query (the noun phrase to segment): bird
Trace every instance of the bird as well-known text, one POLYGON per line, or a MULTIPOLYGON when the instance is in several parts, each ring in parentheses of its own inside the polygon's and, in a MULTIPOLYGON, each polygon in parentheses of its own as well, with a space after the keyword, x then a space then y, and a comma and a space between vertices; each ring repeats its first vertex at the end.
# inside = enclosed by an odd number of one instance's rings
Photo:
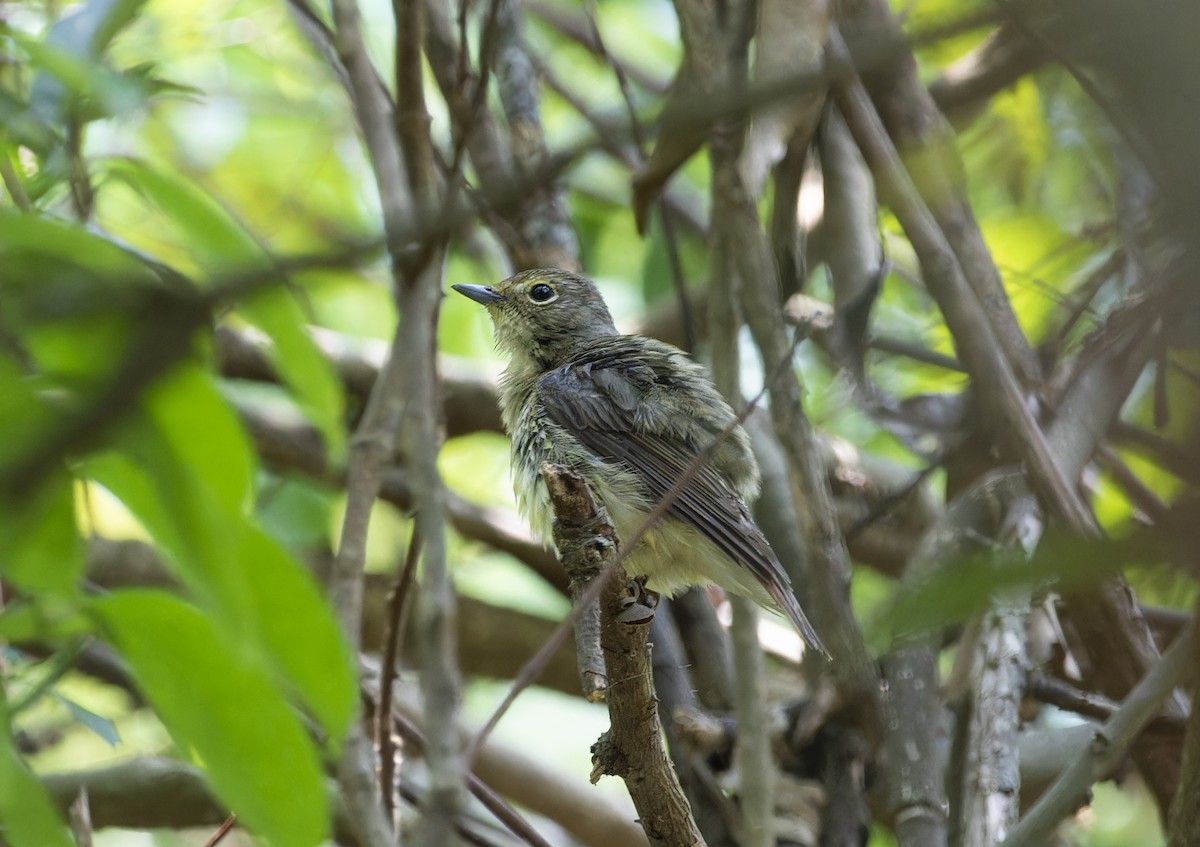
POLYGON ((455 284, 450 287, 485 307, 493 323, 496 348, 509 361, 500 381, 501 416, 511 442, 514 487, 518 509, 541 539, 550 539, 554 515, 541 470, 544 461, 564 465, 580 473, 609 513, 619 538, 631 538, 657 504, 700 457, 704 457, 662 518, 624 559, 629 576, 644 579, 646 588, 668 597, 691 586, 713 584, 785 615, 810 649, 829 656, 793 593, 787 573, 753 519, 747 503, 757 496, 760 476, 747 433, 703 367, 678 348, 655 339, 619 333, 597 285, 585 276, 559 269, 543 268, 524 271, 493 285, 455 284))

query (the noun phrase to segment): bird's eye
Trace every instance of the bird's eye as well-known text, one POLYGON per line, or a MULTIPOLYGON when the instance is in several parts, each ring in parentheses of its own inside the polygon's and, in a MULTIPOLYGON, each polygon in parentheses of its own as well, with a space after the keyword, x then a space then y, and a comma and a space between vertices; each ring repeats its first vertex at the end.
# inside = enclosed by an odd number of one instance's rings
POLYGON ((555 290, 549 285, 542 282, 531 287, 528 293, 529 298, 535 302, 544 303, 554 299, 555 295, 555 290))

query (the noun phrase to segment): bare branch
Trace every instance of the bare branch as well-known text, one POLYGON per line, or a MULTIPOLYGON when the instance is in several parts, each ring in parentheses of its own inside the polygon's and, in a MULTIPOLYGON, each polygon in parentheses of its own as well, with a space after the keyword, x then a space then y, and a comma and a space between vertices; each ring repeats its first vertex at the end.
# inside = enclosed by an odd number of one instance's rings
POLYGON ((1173 692, 1194 668, 1194 656, 1197 640, 1197 628, 1193 623, 1154 667, 1130 693, 1120 708, 1096 733, 1090 746, 1063 771, 1059 778, 1004 840, 1002 847, 1015 847, 1037 842, 1083 801, 1092 784, 1110 770, 1114 763, 1122 757, 1173 692))
POLYGON ((601 638, 610 684, 607 696, 612 727, 593 748, 594 760, 593 782, 602 774, 620 775, 625 781, 651 845, 655 847, 695 847, 704 843, 664 748, 654 698, 646 623, 630 624, 622 622, 622 613, 628 608, 626 590, 627 577, 619 564, 617 537, 611 523, 591 495, 584 478, 562 465, 543 468, 562 539, 569 549, 589 550, 596 561, 597 571, 612 571, 612 577, 598 581, 603 587, 601 598, 602 629, 601 638))
POLYGON ((1039 68, 1045 63, 1047 55, 1040 45, 1019 31, 1010 23, 1003 23, 986 37, 981 44, 946 68, 929 86, 929 94, 935 104, 955 124, 961 126, 973 118, 983 109, 990 98, 1039 68))
MULTIPOLYGON (((886 0, 847 0, 838 21, 850 31, 857 28, 871 34, 871 53, 862 56, 865 80, 887 133, 914 163, 914 191, 929 208, 929 214, 943 235, 944 262, 953 256, 965 286, 976 295, 980 313, 1019 384, 1035 383, 1041 369, 1018 323, 995 264, 966 197, 962 167, 947 123, 918 77, 915 58, 909 48, 882 50, 880 40, 894 48, 904 43, 895 16, 886 0), (888 52, 890 61, 880 61, 883 52, 888 52)), ((839 34, 830 39, 837 61, 845 61, 839 34)), ((923 257, 922 264, 928 275, 932 272, 923 257)), ((846 118, 846 103, 839 99, 846 118)), ((855 133, 861 147, 864 140, 855 133)))
MULTIPOLYGON (((1077 531, 1088 535, 1095 531, 1095 519, 1075 491, 1050 448, 1027 403, 1010 358, 1000 343, 988 314, 967 284, 959 259, 912 182, 851 66, 844 44, 835 31, 830 38, 830 60, 843 74, 837 88, 837 101, 854 136, 921 260, 927 286, 935 297, 954 338, 958 353, 977 387, 978 395, 995 424, 1007 427, 1040 493, 1056 513, 1077 531)), ((997 437, 997 444, 1007 439, 997 437)))

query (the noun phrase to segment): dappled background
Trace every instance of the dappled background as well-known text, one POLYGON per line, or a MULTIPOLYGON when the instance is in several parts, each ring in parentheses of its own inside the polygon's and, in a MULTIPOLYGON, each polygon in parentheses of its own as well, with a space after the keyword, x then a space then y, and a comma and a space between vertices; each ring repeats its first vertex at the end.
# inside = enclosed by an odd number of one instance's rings
MULTIPOLYGON (((1180 761, 1189 711, 1179 668, 1159 660, 1195 607, 1197 326, 1194 300, 1200 195, 1193 161, 1200 100, 1196 12, 1180 2, 1141 15, 1111 0, 1077 0, 1054 10, 997 0, 763 0, 756 4, 656 0, 412 2, 312 5, 300 0, 0 4, 0 499, 0 705, 0 820, 11 845, 205 845, 228 814, 275 844, 374 844, 389 825, 435 844, 439 816, 475 844, 540 843, 460 790, 463 739, 486 721, 570 608, 562 569, 517 517, 495 387, 501 369, 484 309, 446 291, 451 283, 491 283, 527 266, 566 266, 596 279, 621 329, 666 339, 712 364, 723 393, 757 404, 748 421, 766 478, 758 516, 836 661, 828 669, 806 656, 782 618, 760 621, 769 720, 747 733, 733 715, 745 665, 729 661, 729 606, 716 590, 665 602, 652 630, 660 711, 675 766, 709 844, 997 844, 1152 668, 1165 668, 1151 707, 1084 781, 1062 789, 1042 831, 1071 846, 1162 845, 1200 837, 1200 749, 1180 761), (731 769, 733 737, 762 734, 774 800, 764 841, 746 834, 746 759, 731 769), (375 714, 397 652, 396 724, 375 738, 358 709, 375 714), (384 759, 383 798, 352 788, 384 759)), ((636 813, 620 780, 589 786, 590 746, 609 723, 606 707, 582 699, 570 645, 555 651, 497 725, 476 772, 551 844, 637 844, 636 813)), ((238 828, 221 843, 254 843, 238 828)))

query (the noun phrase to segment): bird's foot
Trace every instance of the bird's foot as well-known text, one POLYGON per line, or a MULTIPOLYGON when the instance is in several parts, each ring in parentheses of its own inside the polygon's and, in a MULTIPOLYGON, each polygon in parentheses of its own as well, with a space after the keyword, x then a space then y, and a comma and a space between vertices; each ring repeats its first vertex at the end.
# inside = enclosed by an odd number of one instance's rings
POLYGON ((617 614, 617 621, 631 625, 642 625, 650 623, 653 619, 659 600, 659 595, 646 587, 647 577, 637 577, 629 581, 626 586, 626 595, 622 601, 622 611, 617 614))

